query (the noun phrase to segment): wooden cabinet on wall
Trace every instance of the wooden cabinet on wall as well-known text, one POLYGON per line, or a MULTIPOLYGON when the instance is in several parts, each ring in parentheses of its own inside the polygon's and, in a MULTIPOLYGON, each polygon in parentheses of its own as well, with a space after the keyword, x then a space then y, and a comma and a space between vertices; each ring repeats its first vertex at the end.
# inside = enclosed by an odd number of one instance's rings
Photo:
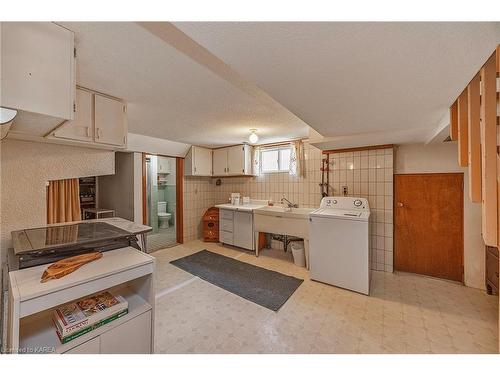
POLYGON ((185 158, 185 176, 212 176, 212 150, 207 148, 196 146, 192 146, 189 151, 185 158))
POLYGON ((127 125, 126 112, 126 105, 119 100, 99 94, 83 88, 78 88, 76 96, 75 115, 74 120, 65 122, 49 134, 46 138, 55 138, 103 145, 112 148, 121 148, 126 146, 127 125))
POLYGON ((240 145, 221 148, 213 150, 213 175, 222 177, 223 176, 252 175, 252 150, 251 146, 244 144, 246 145, 240 145))
POLYGON ((11 132, 44 135, 65 120, 72 120, 74 116, 73 107, 75 99, 75 61, 74 32, 51 22, 1 22, 2 92, 0 98, 0 105, 9 108, 13 108, 20 111, 11 132))

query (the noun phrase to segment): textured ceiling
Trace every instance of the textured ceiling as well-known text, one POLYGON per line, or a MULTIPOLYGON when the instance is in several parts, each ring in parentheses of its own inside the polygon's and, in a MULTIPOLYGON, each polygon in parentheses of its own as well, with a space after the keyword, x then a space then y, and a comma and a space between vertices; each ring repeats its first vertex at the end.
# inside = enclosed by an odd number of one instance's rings
POLYGON ((131 132, 185 143, 214 146, 239 143, 247 140, 250 128, 258 128, 262 143, 307 136, 310 126, 326 137, 327 147, 334 147, 337 139, 346 144, 369 143, 371 138, 399 143, 426 141, 446 121, 447 109, 500 41, 500 23, 279 23, 267 22, 225 23, 85 23, 62 23, 75 32, 78 51, 77 82, 83 86, 122 98, 128 102, 129 127, 131 132))
POLYGON ((391 135, 398 134, 397 143, 425 141, 435 130, 446 115, 448 107, 500 42, 500 23, 259 23, 209 23, 174 23, 177 27, 257 85, 324 136, 337 137, 361 134, 364 138, 372 132, 379 136, 381 131, 391 135))
POLYGON ((129 132, 193 144, 213 146, 240 143, 247 140, 250 128, 257 128, 262 141, 269 142, 307 136, 308 126, 286 109, 271 99, 263 100, 263 92, 256 87, 245 91, 184 54, 135 23, 63 22, 63 26, 75 31, 78 52, 77 69, 77 83, 82 86, 124 99, 128 102, 129 132))

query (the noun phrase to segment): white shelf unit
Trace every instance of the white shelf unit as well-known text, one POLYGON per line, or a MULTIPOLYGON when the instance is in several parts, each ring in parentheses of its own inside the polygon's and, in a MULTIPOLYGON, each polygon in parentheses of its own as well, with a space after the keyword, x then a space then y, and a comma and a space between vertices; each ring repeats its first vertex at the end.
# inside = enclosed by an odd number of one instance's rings
POLYGON ((131 247, 105 252, 100 260, 88 264, 73 273, 58 280, 53 280, 40 284, 40 277, 47 265, 10 272, 8 348, 21 353, 45 352, 64 353, 152 353, 154 346, 154 258, 131 247), (114 321, 87 333, 63 345, 57 336, 52 320, 52 311, 59 305, 106 290, 122 295, 129 303, 128 314, 114 321))

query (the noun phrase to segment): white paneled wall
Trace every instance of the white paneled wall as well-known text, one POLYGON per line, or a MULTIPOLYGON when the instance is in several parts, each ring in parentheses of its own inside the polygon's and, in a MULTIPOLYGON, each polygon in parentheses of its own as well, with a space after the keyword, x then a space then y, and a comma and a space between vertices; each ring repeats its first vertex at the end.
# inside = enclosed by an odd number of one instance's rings
MULTIPOLYGON (((184 241, 201 238, 201 218, 206 209, 215 204, 226 203, 231 192, 237 192, 255 199, 266 199, 278 204, 283 194, 288 199, 302 207, 318 207, 321 199, 321 192, 319 184, 321 180, 321 151, 305 142, 304 147, 305 161, 305 175, 301 177, 292 176, 287 173, 277 173, 265 174, 255 177, 240 177, 222 178, 222 185, 216 186, 215 179, 199 177, 185 177, 184 189, 185 208, 184 215, 184 241)), ((388 149, 360 151, 334 154, 330 155, 330 195, 341 195, 343 186, 348 186, 348 195, 364 197, 369 200, 372 213, 371 221, 372 237, 372 269, 393 272, 393 149, 388 149)))

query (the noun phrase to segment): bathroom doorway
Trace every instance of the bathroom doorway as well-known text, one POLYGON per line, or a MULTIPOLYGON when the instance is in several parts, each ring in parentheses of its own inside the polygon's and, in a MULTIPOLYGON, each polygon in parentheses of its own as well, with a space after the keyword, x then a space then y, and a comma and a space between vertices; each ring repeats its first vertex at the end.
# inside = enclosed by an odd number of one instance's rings
POLYGON ((182 181, 182 171, 178 171, 179 162, 179 158, 157 155, 143 154, 143 223, 154 228, 148 235, 147 242, 147 249, 148 253, 158 250, 174 246, 182 242, 182 234, 178 227, 178 221, 181 223, 182 213, 177 211, 179 207, 182 212, 182 193, 179 194, 179 181, 182 181))

